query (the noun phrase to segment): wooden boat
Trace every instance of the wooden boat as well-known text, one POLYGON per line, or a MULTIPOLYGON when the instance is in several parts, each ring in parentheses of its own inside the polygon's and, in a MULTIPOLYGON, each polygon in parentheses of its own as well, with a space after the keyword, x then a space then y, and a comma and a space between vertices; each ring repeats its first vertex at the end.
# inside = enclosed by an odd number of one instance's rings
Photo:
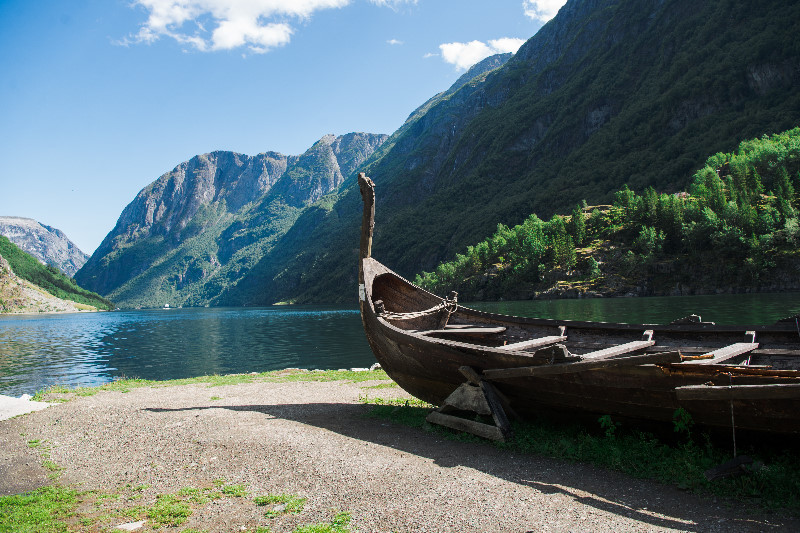
POLYGON ((360 173, 359 184, 364 202, 359 271, 359 295, 361 315, 367 339, 380 365, 397 384, 412 395, 440 407, 432 421, 502 440, 508 430, 503 411, 525 416, 544 411, 566 411, 670 422, 679 407, 689 412, 694 422, 704 426, 790 434, 800 434, 800 324, 795 316, 772 325, 718 326, 693 316, 667 325, 618 324, 505 316, 461 307, 455 297, 441 298, 414 285, 371 257, 372 234, 374 223, 374 183, 360 173), (465 409, 493 416, 501 432, 454 420, 447 410, 465 409))

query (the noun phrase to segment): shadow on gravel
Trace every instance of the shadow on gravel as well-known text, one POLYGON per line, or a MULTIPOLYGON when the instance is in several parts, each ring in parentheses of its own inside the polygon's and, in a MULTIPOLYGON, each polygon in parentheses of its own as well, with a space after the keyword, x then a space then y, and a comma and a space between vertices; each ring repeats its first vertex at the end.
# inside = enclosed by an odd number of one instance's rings
POLYGON ((749 513, 672 487, 637 479, 589 465, 568 462, 495 448, 490 444, 449 440, 433 433, 366 416, 370 409, 368 405, 350 404, 310 403, 304 404, 227 406, 211 405, 183 408, 144 408, 153 413, 218 409, 243 412, 259 412, 269 416, 326 429, 351 438, 391 448, 431 460, 443 468, 463 466, 548 494, 563 494, 580 503, 602 511, 636 520, 654 527, 696 532, 713 530, 732 531, 800 530, 800 521, 775 514, 749 513))

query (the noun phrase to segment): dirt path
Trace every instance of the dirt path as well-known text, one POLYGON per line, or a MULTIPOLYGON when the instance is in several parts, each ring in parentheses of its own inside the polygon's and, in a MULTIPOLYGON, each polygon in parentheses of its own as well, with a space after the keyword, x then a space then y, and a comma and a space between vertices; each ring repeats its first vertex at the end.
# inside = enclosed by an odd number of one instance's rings
MULTIPOLYGON (((359 403, 359 395, 387 396, 404 394, 397 389, 366 389, 375 383, 339 382, 258 383, 213 387, 197 385, 133 389, 127 393, 103 392, 0 423, 0 494, 16 493, 49 482, 37 450, 26 443, 34 439, 46 440, 52 461, 64 468, 59 480, 85 488, 127 494, 127 487, 147 485, 136 505, 154 502, 157 494, 173 494, 185 487, 211 487, 215 480, 246 485, 249 497, 220 499, 195 507, 185 527, 217 531, 244 531, 267 525, 274 531, 288 531, 300 524, 330 521, 336 510, 351 512, 351 526, 361 532, 604 531, 777 531, 800 530, 800 521, 776 515, 754 516, 719 503, 655 483, 642 481, 592 467, 501 451, 487 445, 448 441, 427 432, 363 417, 369 408, 359 403), (308 498, 303 513, 269 520, 251 498, 270 493, 292 493, 308 498)), ((116 505, 126 505, 124 497, 116 505)))

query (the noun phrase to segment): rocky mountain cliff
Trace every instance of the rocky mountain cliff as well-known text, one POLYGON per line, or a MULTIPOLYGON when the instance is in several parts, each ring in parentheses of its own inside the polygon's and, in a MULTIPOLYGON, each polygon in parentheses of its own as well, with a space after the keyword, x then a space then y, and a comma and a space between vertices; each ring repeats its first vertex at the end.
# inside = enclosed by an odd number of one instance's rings
MULTIPOLYGON (((673 0, 572 0, 506 63, 421 106, 362 168, 377 184, 377 216, 373 255, 408 277, 425 270, 491 234, 498 223, 517 224, 533 212, 542 217, 569 210, 585 199, 592 203, 606 203, 624 183, 640 192, 649 185, 665 193, 685 190, 694 170, 701 167, 708 154, 734 149, 741 140, 788 129, 800 122, 800 4, 790 0, 768 0, 764 2, 673 0)), ((360 199, 352 177, 337 194, 337 201, 307 210, 295 223, 293 230, 220 301, 231 303, 266 304, 276 300, 311 301, 354 301, 354 292, 341 289, 355 286, 360 199)))
POLYGON ((273 152, 252 156, 222 151, 199 155, 179 165, 142 190, 124 210, 117 223, 88 262, 74 277, 82 286, 108 296, 121 306, 202 305, 215 303, 216 296, 239 279, 256 262, 268 252, 307 207, 333 191, 385 141, 386 135, 352 133, 342 136, 326 135, 300 156, 288 156, 273 152))
POLYGON ((70 241, 64 233, 58 229, 42 224, 29 218, 6 216, 0 216, 0 235, 4 235, 23 250, 35 257, 43 263, 52 265, 71 277, 85 264, 89 257, 70 241))

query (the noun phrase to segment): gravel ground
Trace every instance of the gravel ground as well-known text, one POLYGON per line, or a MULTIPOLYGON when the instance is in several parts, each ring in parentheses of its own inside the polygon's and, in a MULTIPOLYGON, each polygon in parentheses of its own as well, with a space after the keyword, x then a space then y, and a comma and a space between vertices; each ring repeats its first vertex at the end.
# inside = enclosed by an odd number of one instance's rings
MULTIPOLYGON (((351 527, 361 532, 615 531, 799 531, 800 520, 777 514, 754 513, 652 482, 643 481, 593 467, 501 451, 484 444, 454 442, 426 432, 363 416, 370 407, 360 404, 358 396, 404 396, 399 389, 368 389, 376 382, 335 382, 256 383, 208 388, 205 384, 133 389, 126 393, 106 391, 0 422, 0 494, 14 494, 50 483, 38 449, 26 444, 38 438, 50 447, 51 460, 61 467, 60 483, 127 496, 104 505, 114 506, 151 505, 158 494, 173 494, 186 487, 212 487, 215 480, 247 486, 248 497, 227 497, 194 506, 190 519, 177 530, 190 527, 213 532, 250 530, 267 525, 275 532, 288 531, 301 524, 329 522, 338 510, 351 512, 351 527), (308 498, 302 514, 269 519, 252 497, 271 493, 292 493, 308 498), (148 486, 134 502, 130 487, 148 486)), ((140 531, 152 529, 148 522, 140 531)))

